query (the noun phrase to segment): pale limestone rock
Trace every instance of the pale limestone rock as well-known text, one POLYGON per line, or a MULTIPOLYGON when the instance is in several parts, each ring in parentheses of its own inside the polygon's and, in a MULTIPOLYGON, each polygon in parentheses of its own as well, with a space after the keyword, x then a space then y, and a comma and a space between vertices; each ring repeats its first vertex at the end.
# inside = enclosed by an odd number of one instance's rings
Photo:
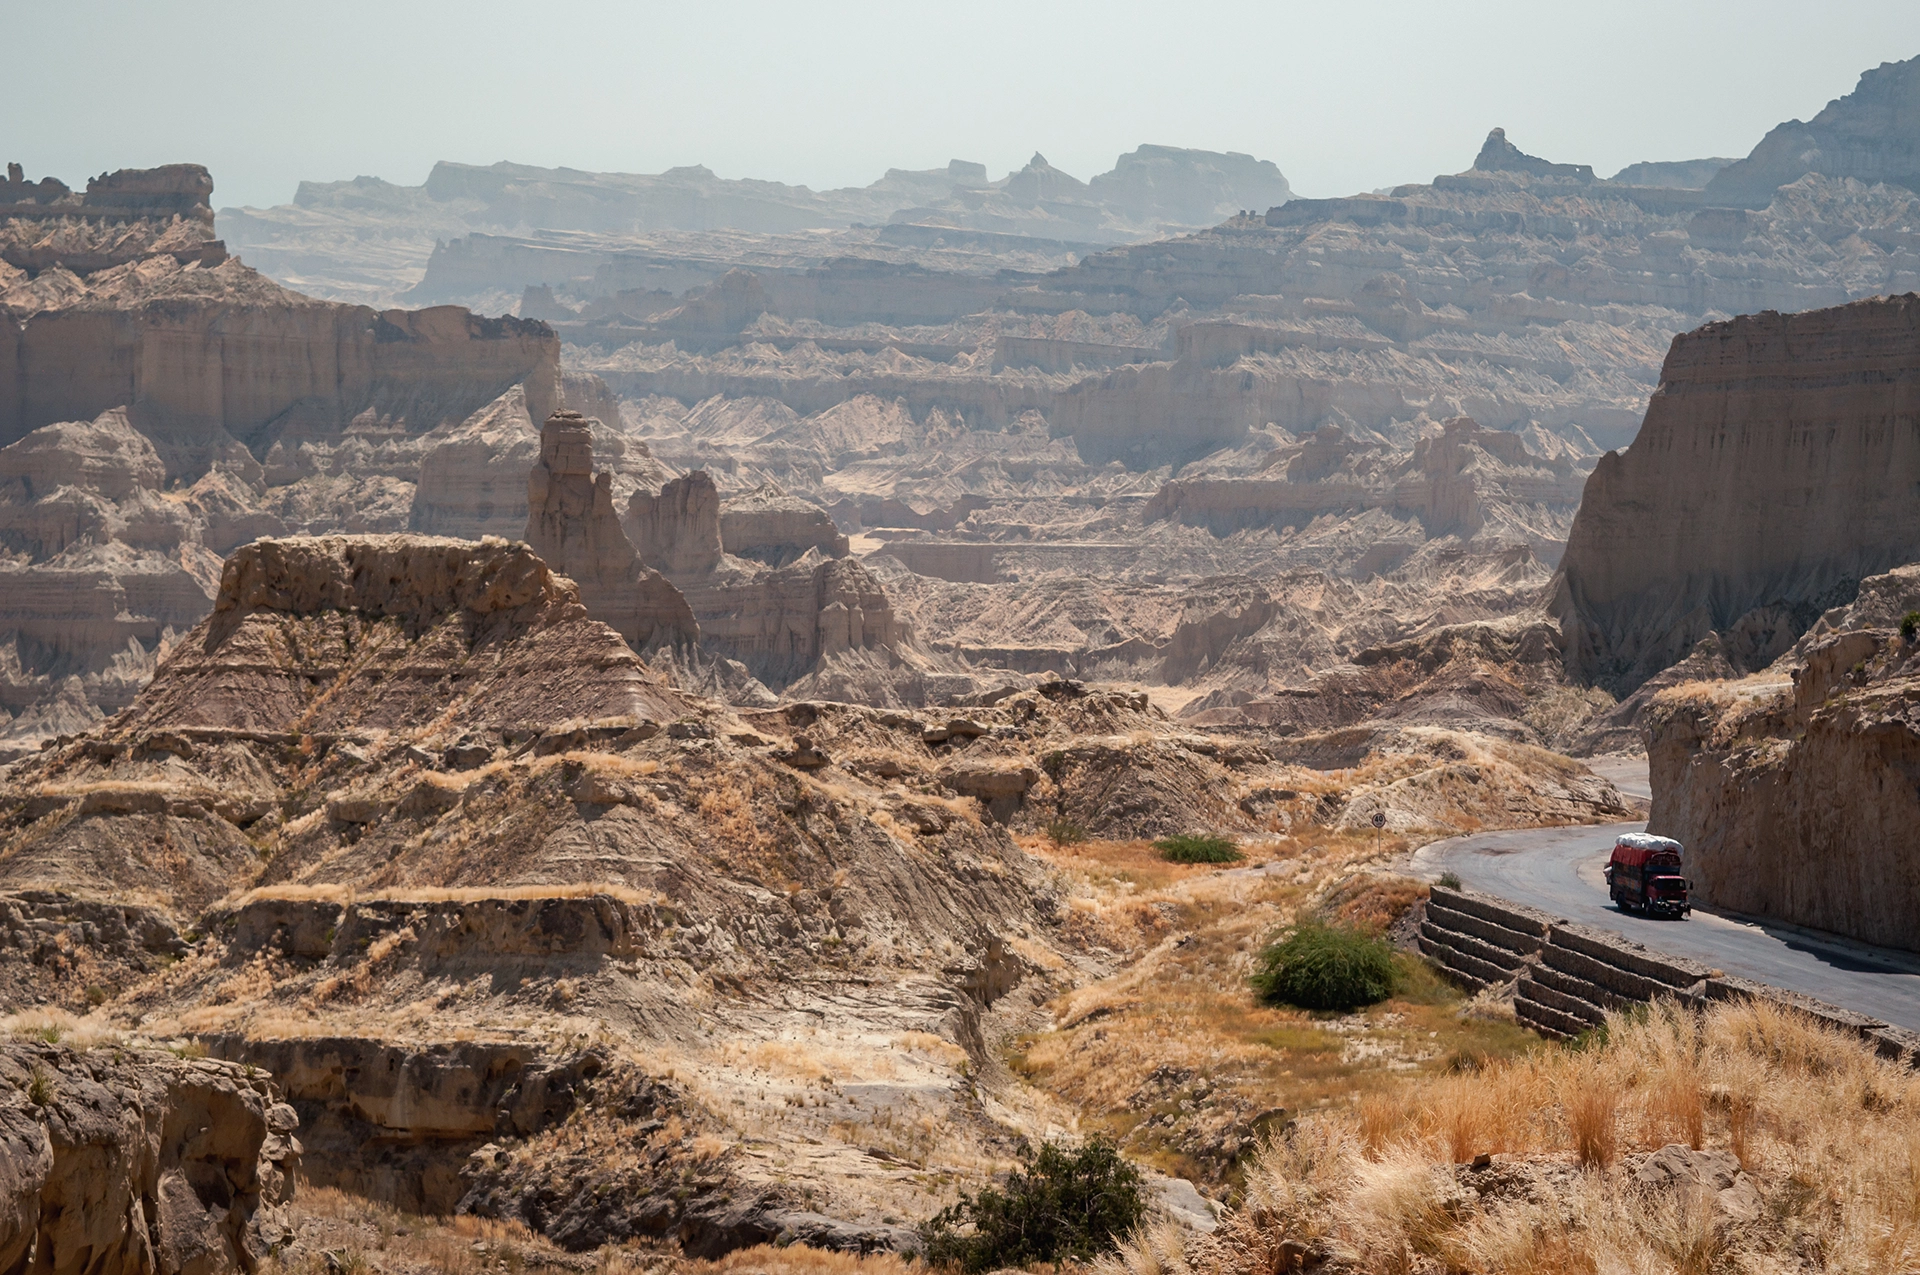
POLYGON ((635 492, 629 503, 624 525, 640 560, 672 577, 708 572, 718 564, 723 552, 721 528, 721 501, 711 476, 705 470, 697 470, 664 485, 656 495, 643 489, 635 492))
POLYGON ((1785 626, 1788 642, 1852 590, 1852 582, 1920 557, 1920 506, 1912 497, 1920 475, 1920 298, 1910 294, 1789 315, 1768 312, 1707 325, 1675 341, 1639 435, 1629 450, 1604 456, 1588 481, 1551 602, 1566 635, 1568 672, 1621 693, 1682 659, 1708 634, 1731 634, 1758 608, 1729 655, 1751 648, 1755 660, 1735 667, 1751 672, 1779 652, 1775 631, 1785 626))
POLYGON ((808 501, 787 494, 778 485, 770 483, 722 502, 719 512, 719 530, 726 554, 750 559, 780 568, 813 548, 830 557, 846 557, 850 546, 826 511, 808 501))
POLYGON ((696 642, 700 633, 685 598, 663 576, 640 562, 613 509, 611 473, 594 474, 592 423, 578 413, 560 410, 548 418, 542 430, 540 458, 528 477, 528 516, 525 539, 546 562, 576 581, 589 612, 610 625, 637 648, 657 642, 696 642))

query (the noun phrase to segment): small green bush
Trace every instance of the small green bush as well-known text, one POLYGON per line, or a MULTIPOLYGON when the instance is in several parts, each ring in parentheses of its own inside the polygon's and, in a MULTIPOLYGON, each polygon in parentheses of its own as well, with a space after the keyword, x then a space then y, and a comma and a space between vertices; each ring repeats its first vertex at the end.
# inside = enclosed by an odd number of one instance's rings
POLYGON ((1082 826, 1071 820, 1062 818, 1051 821, 1046 828, 1046 835, 1057 846, 1078 844, 1087 840, 1087 832, 1082 826))
POLYGON ((1139 1170, 1121 1158, 1114 1144, 1097 1137, 1075 1150, 1052 1142, 1022 1153, 1023 1170, 1011 1174, 1003 1190, 988 1187, 974 1197, 963 1192, 958 1203, 934 1216, 920 1229, 928 1263, 972 1273, 1065 1260, 1087 1262, 1117 1247, 1119 1239, 1139 1225, 1146 1210, 1139 1170))
POLYGON ((1462 882, 1459 876, 1450 870, 1442 873, 1438 880, 1437 884, 1444 888, 1457 891, 1463 888, 1462 882))
POLYGON ((1311 1010, 1345 1011, 1378 1002, 1391 994, 1395 984, 1394 951, 1388 942, 1350 927, 1330 925, 1315 918, 1300 921, 1283 939, 1266 947, 1258 956, 1252 982, 1265 999, 1311 1010))
POLYGON ((1244 858, 1233 840, 1217 836, 1191 835, 1184 834, 1157 840, 1153 844, 1166 861, 1178 863, 1219 863, 1234 862, 1244 858))
POLYGON ((1920 634, 1920 611, 1909 611, 1903 617, 1900 623, 1900 633, 1904 641, 1910 644, 1914 642, 1917 634, 1920 634))

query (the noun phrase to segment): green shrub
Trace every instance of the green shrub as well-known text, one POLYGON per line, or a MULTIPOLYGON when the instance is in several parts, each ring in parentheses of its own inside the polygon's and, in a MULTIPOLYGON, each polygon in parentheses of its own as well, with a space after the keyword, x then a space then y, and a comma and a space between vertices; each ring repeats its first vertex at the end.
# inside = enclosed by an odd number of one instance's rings
POLYGON ((1153 844, 1166 861, 1178 863, 1222 863, 1239 861, 1243 856, 1234 841, 1224 837, 1184 834, 1156 840, 1153 844))
POLYGON ((1046 834, 1056 847, 1081 843, 1087 840, 1087 832, 1083 827, 1072 820, 1062 818, 1051 821, 1046 828, 1046 834))
POLYGON ((1304 919, 1282 939, 1266 947, 1257 958, 1253 983, 1265 999, 1311 1010, 1349 1010, 1383 1000, 1392 993, 1395 981, 1394 950, 1388 942, 1353 928, 1331 925, 1316 919, 1304 919))
POLYGON ((1457 891, 1463 888, 1462 882, 1459 876, 1450 870, 1442 873, 1438 880, 1437 884, 1444 888, 1457 891))
POLYGON ((1909 611, 1903 617, 1900 623, 1900 633, 1904 641, 1910 644, 1915 641, 1916 634, 1920 634, 1920 611, 1909 611))
POLYGON ((1011 1174, 1003 1190, 988 1187, 975 1196, 962 1193, 959 1202, 934 1216, 920 1229, 929 1263, 971 1273, 1071 1259, 1083 1263, 1116 1248, 1119 1240, 1139 1224, 1145 1211, 1140 1171, 1121 1158, 1114 1144, 1097 1137, 1074 1150, 1053 1142, 1022 1152, 1023 1170, 1011 1174))

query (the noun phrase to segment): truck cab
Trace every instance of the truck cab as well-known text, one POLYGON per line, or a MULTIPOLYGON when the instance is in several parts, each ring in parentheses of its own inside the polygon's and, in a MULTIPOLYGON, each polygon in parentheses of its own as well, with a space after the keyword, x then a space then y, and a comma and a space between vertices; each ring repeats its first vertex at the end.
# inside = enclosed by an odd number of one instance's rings
POLYGON ((1618 837, 1604 874, 1613 900, 1622 911, 1636 911, 1649 916, 1685 917, 1691 910, 1689 895, 1690 883, 1682 871, 1682 845, 1669 838, 1637 833, 1618 837))

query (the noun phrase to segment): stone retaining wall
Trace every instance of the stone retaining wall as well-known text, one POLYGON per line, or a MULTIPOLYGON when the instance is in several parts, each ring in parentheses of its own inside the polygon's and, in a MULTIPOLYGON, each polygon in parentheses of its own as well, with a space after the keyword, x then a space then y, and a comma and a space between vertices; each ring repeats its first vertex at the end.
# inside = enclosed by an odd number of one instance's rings
POLYGON ((1797 1010, 1870 1042, 1881 1055, 1920 1067, 1920 1033, 1772 986, 1728 975, 1686 958, 1654 951, 1612 932, 1572 922, 1486 894, 1435 885, 1426 906, 1418 937, 1419 949, 1448 976, 1474 990, 1511 986, 1518 1021, 1550 1038, 1569 1039, 1603 1023, 1606 1014, 1669 997, 1700 1009, 1710 1002, 1760 997, 1797 1010))

